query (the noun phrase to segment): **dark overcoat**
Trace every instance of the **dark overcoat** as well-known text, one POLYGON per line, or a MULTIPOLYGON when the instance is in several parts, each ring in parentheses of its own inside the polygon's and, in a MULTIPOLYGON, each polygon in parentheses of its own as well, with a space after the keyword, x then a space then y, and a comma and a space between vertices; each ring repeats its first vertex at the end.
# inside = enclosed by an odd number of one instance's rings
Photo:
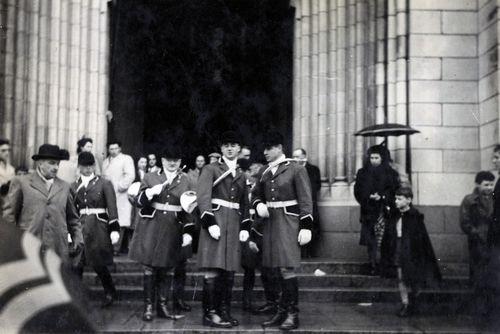
POLYGON ((109 234, 109 224, 118 221, 116 198, 113 186, 111 182, 99 176, 95 176, 89 183, 87 187, 83 187, 81 177, 72 184, 72 188, 75 193, 75 205, 78 213, 82 209, 88 208, 90 209, 103 208, 107 210, 107 213, 95 214, 80 214, 80 220, 82 227, 85 246, 84 253, 85 264, 92 266, 105 266, 113 264, 113 248, 109 234))
POLYGON ((494 190, 493 197, 493 219, 489 228, 487 238, 487 242, 489 250, 489 260, 487 269, 486 284, 488 287, 497 293, 500 293, 500 182, 497 180, 494 190))
POLYGON ((407 285, 422 287, 426 286, 435 287, 441 280, 441 276, 439 268, 431 242, 424 223, 424 215, 412 206, 409 211, 403 213, 397 212, 392 213, 387 222, 385 233, 382 242, 382 250, 384 258, 393 258, 395 265, 401 267, 403 276, 403 280, 407 285), (399 245, 397 236, 396 225, 399 218, 402 218, 402 235, 399 245))
POLYGON ((180 259, 182 252, 182 237, 183 233, 192 233, 191 231, 194 226, 192 217, 184 211, 179 212, 158 210, 153 207, 153 203, 168 204, 174 206, 180 207, 180 198, 183 193, 190 190, 188 177, 185 173, 181 173, 176 176, 169 185, 165 185, 162 192, 159 195, 153 196, 150 201, 145 194, 145 190, 159 184, 163 184, 167 179, 165 175, 161 170, 157 172, 147 173, 141 183, 141 186, 137 201, 141 207, 140 214, 141 218, 135 229, 131 243, 129 253, 129 258, 146 266, 167 268, 175 266, 180 259))
POLYGON ((237 169, 235 177, 230 174, 221 180, 218 184, 214 186, 214 182, 226 172, 229 168, 223 161, 217 161, 204 167, 201 172, 198 182, 197 189, 197 201, 202 219, 204 215, 213 215, 217 224, 220 228, 221 234, 219 240, 216 240, 211 237, 207 229, 202 228, 200 232, 197 259, 198 266, 201 268, 218 268, 229 271, 241 271, 241 250, 239 238, 239 233, 245 223, 249 221, 249 206, 248 193, 245 174, 237 169), (233 209, 211 203, 213 199, 219 199, 240 204, 239 210, 233 209))
MULTIPOLYGON (((250 237, 247 242, 242 243, 242 267, 250 269, 255 269, 261 267, 262 259, 262 252, 263 232, 264 226, 267 222, 267 219, 258 217, 255 213, 251 214, 252 220, 250 231, 250 237), (249 246, 250 241, 255 242, 259 250, 258 252, 254 252, 249 246)), ((252 208, 250 212, 254 211, 252 208)))
POLYGON ((4 203, 3 217, 5 222, 16 224, 20 228, 29 232, 42 240, 42 249, 52 248, 64 261, 68 261, 68 232, 75 244, 83 244, 82 231, 74 203, 74 195, 69 184, 56 177, 49 191, 44 182, 36 171, 32 174, 13 178, 4 203))
POLYGON ((285 208, 273 209, 269 208, 270 216, 263 228, 263 256, 262 265, 266 267, 300 267, 300 248, 298 243, 299 221, 307 218, 312 219, 313 210, 311 188, 309 179, 306 168, 294 162, 286 161, 279 165, 277 170, 274 175, 266 164, 259 172, 259 178, 252 192, 252 206, 255 207, 260 202, 297 200, 298 205, 290 206, 285 208))
POLYGON ((357 201, 360 205, 360 221, 362 224, 360 239, 360 244, 365 246, 370 244, 370 238, 375 238, 373 228, 383 208, 388 206, 390 211, 395 211, 394 203, 395 193, 400 184, 399 174, 388 165, 384 164, 377 167, 364 167, 358 170, 354 190, 354 194, 357 201), (378 193, 383 199, 376 201, 370 198, 370 194, 378 193))

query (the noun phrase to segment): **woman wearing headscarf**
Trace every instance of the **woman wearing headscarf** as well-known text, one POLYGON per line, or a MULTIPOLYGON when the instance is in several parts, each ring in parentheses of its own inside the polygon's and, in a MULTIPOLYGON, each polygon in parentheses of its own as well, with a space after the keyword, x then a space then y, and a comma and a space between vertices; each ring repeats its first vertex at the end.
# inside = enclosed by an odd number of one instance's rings
POLYGON ((390 165, 391 160, 389 152, 385 146, 381 145, 376 145, 368 148, 364 166, 357 171, 354 193, 356 199, 360 205, 360 219, 361 227, 360 244, 367 247, 370 269, 370 274, 375 275, 377 272, 377 257, 378 243, 377 230, 388 212, 394 209, 394 197, 395 191, 400 187, 400 181, 398 173, 390 165))

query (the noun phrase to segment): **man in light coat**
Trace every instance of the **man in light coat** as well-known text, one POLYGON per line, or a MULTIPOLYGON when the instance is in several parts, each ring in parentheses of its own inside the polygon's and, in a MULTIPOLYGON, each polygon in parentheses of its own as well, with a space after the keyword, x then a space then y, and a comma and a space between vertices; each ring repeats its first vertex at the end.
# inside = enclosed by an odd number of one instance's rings
POLYGON ((64 262, 68 262, 68 232, 71 236, 74 247, 70 252, 75 254, 80 252, 83 248, 82 230, 74 204, 74 197, 69 184, 56 177, 61 156, 59 147, 55 145, 43 144, 39 149, 38 153, 32 157, 36 165, 36 169, 34 173, 12 179, 9 191, 6 197, 3 209, 3 220, 7 223, 11 223, 41 239, 42 244, 41 248, 43 253, 48 249, 52 249, 62 258, 64 262))
POLYGON ((10 143, 7 139, 0 138, 0 216, 1 214, 1 209, 3 202, 4 197, 7 193, 10 185, 10 181, 15 175, 15 170, 13 166, 9 163, 10 151, 11 150, 10 143))
POLYGON ((109 156, 104 160, 102 170, 102 176, 111 181, 115 190, 117 203, 118 214, 118 218, 120 225, 120 240, 115 246, 115 252, 127 252, 128 244, 132 234, 131 225, 131 218, 132 206, 128 199, 127 191, 130 186, 135 180, 135 171, 134 162, 131 156, 121 153, 121 143, 118 141, 113 141, 108 143, 108 150, 109 156))

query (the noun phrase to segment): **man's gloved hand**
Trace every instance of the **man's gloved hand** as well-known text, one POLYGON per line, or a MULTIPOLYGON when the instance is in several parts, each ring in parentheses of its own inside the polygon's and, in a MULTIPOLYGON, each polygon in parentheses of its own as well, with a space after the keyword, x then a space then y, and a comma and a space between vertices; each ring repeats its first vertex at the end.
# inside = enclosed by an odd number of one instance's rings
POLYGON ((145 193, 149 200, 150 199, 154 196, 157 195, 158 195, 162 192, 163 188, 163 185, 161 184, 159 184, 145 190, 145 193))
POLYGON ((112 231, 110 234, 110 238, 113 245, 117 243, 119 241, 120 237, 120 233, 117 231, 112 231))
POLYGON ((311 241, 312 235, 311 230, 307 229, 301 229, 299 232, 298 237, 298 241, 301 246, 305 245, 311 241))
POLYGON ((251 251, 255 253, 258 253, 259 251, 259 249, 256 243, 252 241, 249 241, 248 245, 251 251))
POLYGON ((261 217, 263 218, 267 218, 269 217, 269 213, 267 205, 263 203, 258 203, 256 207, 257 214, 261 217))
POLYGON ((248 240, 249 236, 249 232, 246 230, 241 230, 239 234, 239 238, 240 242, 246 242, 248 240))
POLYGON ((180 247, 185 247, 191 245, 192 243, 192 236, 190 234, 186 233, 185 232, 182 236, 182 246, 180 247))
POLYGON ((208 227, 208 231, 211 237, 215 239, 215 240, 219 240, 220 236, 220 227, 217 225, 212 225, 208 227))

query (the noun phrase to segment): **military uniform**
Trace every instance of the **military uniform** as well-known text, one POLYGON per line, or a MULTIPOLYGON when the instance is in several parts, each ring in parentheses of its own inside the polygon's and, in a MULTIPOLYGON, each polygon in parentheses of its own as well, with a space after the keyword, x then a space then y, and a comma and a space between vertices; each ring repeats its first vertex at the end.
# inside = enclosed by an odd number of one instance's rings
POLYGON ((295 272, 300 265, 301 252, 299 242, 303 245, 310 242, 313 223, 313 207, 310 181, 305 167, 289 159, 282 153, 283 138, 280 133, 270 132, 265 136, 264 153, 270 162, 267 166, 262 167, 255 185, 252 191, 252 205, 259 215, 269 215, 267 222, 264 226, 262 247, 263 251, 262 267, 279 268, 282 277, 279 284, 282 294, 275 313, 271 319, 262 323, 262 327, 271 327, 278 326, 283 330, 297 329, 299 324, 298 313, 298 281, 295 272))
POLYGON ((183 233, 191 234, 195 226, 190 215, 184 211, 180 205, 180 197, 184 192, 189 190, 189 181, 185 173, 178 172, 171 181, 167 179, 166 173, 161 170, 153 173, 147 173, 141 183, 140 193, 137 198, 138 204, 141 208, 140 213, 140 219, 135 229, 130 248, 129 257, 145 266, 144 277, 144 296, 145 308, 143 318, 146 322, 152 320, 152 306, 156 291, 158 292, 157 307, 158 316, 175 320, 183 317, 169 312, 167 308, 167 297, 169 288, 166 276, 167 271, 177 265, 181 258, 183 233), (149 198, 146 191, 157 185, 163 185, 162 192, 149 198))
POLYGON ((200 233, 199 247, 197 260, 199 268, 217 268, 229 271, 241 271, 241 252, 239 238, 240 229, 249 229, 250 220, 248 210, 248 193, 246 183, 246 176, 240 171, 236 171, 235 178, 230 174, 221 179, 217 185, 213 186, 214 181, 220 178, 223 174, 228 172, 229 168, 224 162, 218 161, 204 167, 200 175, 198 183, 197 201, 201 214, 201 220, 206 215, 213 216, 221 231, 220 240, 214 240, 207 231, 208 226, 204 226, 200 233))
MULTIPOLYGON (((262 265, 266 267, 291 267, 296 268, 300 266, 300 249, 297 239, 301 223, 312 221, 312 201, 310 184, 306 169, 297 163, 287 160, 280 164, 274 175, 267 165, 261 169, 260 178, 252 192, 252 206, 256 207, 261 202, 268 206, 270 216, 263 229, 263 256, 262 265)), ((303 227, 310 229, 311 225, 303 227)))
POLYGON ((184 192, 189 190, 189 181, 186 174, 182 173, 178 174, 169 185, 165 185, 164 189, 160 195, 154 196, 150 201, 145 194, 145 190, 159 184, 164 183, 167 179, 163 172, 160 171, 152 173, 147 173, 142 181, 140 193, 138 197, 138 204, 142 207, 140 211, 140 220, 136 227, 134 235, 130 246, 129 257, 133 260, 147 266, 154 267, 170 268, 175 266, 179 259, 183 233, 191 233, 194 226, 191 216, 182 210, 180 203, 180 197, 184 192))
MULTIPOLYGON (((94 176, 86 188, 82 183, 82 177, 72 184, 72 188, 75 193, 75 206, 80 215, 80 221, 82 226, 84 241, 84 258, 85 264, 95 267, 101 267, 113 264, 113 247, 109 235, 111 228, 111 224, 118 222, 116 202, 116 198, 113 187, 110 181, 106 180, 99 176, 94 176)), ((115 230, 119 232, 119 226, 115 226, 115 230)))

